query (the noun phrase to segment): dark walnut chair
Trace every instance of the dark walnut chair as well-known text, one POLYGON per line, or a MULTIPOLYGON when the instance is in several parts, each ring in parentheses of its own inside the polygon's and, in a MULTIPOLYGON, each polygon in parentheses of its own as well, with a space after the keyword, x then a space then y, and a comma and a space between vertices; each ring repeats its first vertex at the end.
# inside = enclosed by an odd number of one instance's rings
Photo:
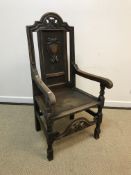
POLYGON ((48 160, 53 160, 53 149, 52 145, 54 141, 93 125, 96 125, 94 133, 94 138, 98 140, 100 132, 100 127, 102 120, 102 111, 104 104, 104 92, 105 88, 112 88, 113 85, 111 81, 108 79, 85 72, 79 69, 79 68, 75 62, 74 37, 74 27, 70 26, 65 22, 63 22, 62 18, 58 14, 54 13, 47 13, 41 17, 40 21, 36 21, 33 25, 26 27, 27 33, 29 52, 31 72, 32 81, 33 89, 34 109, 35 115, 35 126, 37 131, 43 130, 45 134, 47 141, 48 148, 47 149, 47 156, 48 160), (98 97, 92 95, 77 88, 75 79, 76 75, 98 82, 100 86, 100 93, 98 97), (36 66, 35 55, 35 51, 33 37, 33 32, 37 32, 37 37, 40 63, 41 75, 39 75, 36 66), (61 132, 54 128, 54 123, 61 119, 66 118, 64 117, 68 117, 69 123, 61 132), (85 111, 93 117, 91 121, 86 118, 82 117, 75 117, 76 112, 77 113, 81 111, 85 111), (96 107, 98 110, 96 112, 91 109, 92 107, 96 107))

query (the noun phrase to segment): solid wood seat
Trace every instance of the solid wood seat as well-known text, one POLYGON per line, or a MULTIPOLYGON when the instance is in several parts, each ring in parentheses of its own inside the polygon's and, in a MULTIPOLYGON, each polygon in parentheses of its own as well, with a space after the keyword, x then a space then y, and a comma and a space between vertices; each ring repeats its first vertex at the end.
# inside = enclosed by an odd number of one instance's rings
MULTIPOLYGON (((61 88, 57 88, 52 90, 55 95, 56 99, 56 102, 54 116, 55 117, 57 118, 62 116, 63 117, 67 115, 75 113, 80 111, 85 110, 91 107, 98 105, 99 103, 98 99, 90 94, 86 93, 85 92, 81 90, 76 88, 63 87, 61 88)), ((36 96, 36 99, 39 105, 40 107, 41 105, 41 110, 44 111, 44 101, 42 96, 36 96)))
POLYGON ((75 61, 74 34, 74 27, 67 24, 58 14, 54 13, 47 13, 41 17, 40 21, 36 21, 33 25, 27 27, 27 33, 29 52, 31 72, 33 91, 34 108, 35 116, 35 126, 37 131, 43 130, 45 134, 47 141, 48 148, 47 149, 47 156, 48 160, 53 160, 53 142, 57 140, 81 130, 94 124, 96 125, 94 133, 95 140, 99 138, 100 130, 100 126, 102 122, 102 111, 104 104, 105 97, 104 99, 105 88, 112 88, 113 84, 109 79, 91 74, 80 70, 75 61), (98 82, 100 87, 100 92, 98 97, 94 97, 94 96, 77 88, 76 87, 76 75, 81 76, 86 79, 98 82), (64 127, 62 132, 54 128, 54 124, 57 120, 68 116, 71 120, 69 125, 64 127), (35 54, 35 50, 33 36, 34 33, 37 33, 40 69, 41 77, 38 73, 36 65, 35 54), (85 111, 93 116, 93 120, 89 121, 86 117, 76 117, 76 119, 74 114, 81 111, 85 111), (90 107, 97 107, 97 112, 93 111, 90 107))

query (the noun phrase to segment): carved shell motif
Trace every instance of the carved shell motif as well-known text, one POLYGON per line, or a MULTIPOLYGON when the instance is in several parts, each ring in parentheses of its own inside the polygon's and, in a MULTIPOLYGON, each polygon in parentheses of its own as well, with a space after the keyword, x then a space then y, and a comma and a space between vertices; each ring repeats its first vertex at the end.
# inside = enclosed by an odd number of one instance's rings
POLYGON ((48 38, 47 47, 48 52, 50 56, 50 62, 54 64, 55 63, 59 62, 60 47, 60 40, 59 42, 57 38, 48 38))

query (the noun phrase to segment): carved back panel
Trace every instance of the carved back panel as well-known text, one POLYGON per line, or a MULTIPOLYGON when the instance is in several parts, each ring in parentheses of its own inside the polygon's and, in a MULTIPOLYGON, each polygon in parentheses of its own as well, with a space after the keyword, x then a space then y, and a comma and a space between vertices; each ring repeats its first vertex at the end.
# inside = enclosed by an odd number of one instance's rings
POLYGON ((51 86, 65 84, 68 82, 68 75, 67 58, 66 39, 66 32, 63 30, 44 30, 38 32, 38 36, 39 50, 40 56, 41 72, 42 78, 48 86, 51 86))
POLYGON ((38 45, 39 51, 40 64, 41 72, 41 76, 44 82, 50 87, 54 86, 67 85, 74 86, 75 82, 75 77, 74 79, 73 73, 72 62, 73 64, 75 60, 74 51, 74 28, 65 23, 60 16, 55 13, 48 13, 44 15, 43 15, 40 21, 36 21, 34 25, 30 26, 27 26, 27 32, 28 40, 30 48, 30 52, 32 52, 30 55, 31 65, 34 62, 35 65, 35 57, 34 48, 33 37, 32 32, 37 32, 38 45), (69 34, 69 42, 70 48, 69 52, 70 60, 70 69, 69 67, 70 73, 70 79, 68 79, 68 71, 67 52, 67 31, 69 34))

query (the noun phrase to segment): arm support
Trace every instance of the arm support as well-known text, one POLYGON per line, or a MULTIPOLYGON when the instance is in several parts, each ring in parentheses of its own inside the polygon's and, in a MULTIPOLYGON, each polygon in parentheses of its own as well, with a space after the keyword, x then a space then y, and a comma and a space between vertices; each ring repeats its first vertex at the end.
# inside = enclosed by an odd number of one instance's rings
POLYGON ((37 69, 35 68, 36 67, 31 65, 32 78, 36 84, 39 89, 46 98, 47 96, 50 105, 54 105, 56 103, 56 99, 54 94, 53 93, 46 85, 41 79, 38 74, 37 69))
POLYGON ((112 81, 106 78, 105 78, 91 74, 85 72, 79 69, 77 65, 75 63, 74 65, 75 73, 85 78, 98 82, 107 88, 109 88, 109 89, 113 87, 113 85, 112 81))

